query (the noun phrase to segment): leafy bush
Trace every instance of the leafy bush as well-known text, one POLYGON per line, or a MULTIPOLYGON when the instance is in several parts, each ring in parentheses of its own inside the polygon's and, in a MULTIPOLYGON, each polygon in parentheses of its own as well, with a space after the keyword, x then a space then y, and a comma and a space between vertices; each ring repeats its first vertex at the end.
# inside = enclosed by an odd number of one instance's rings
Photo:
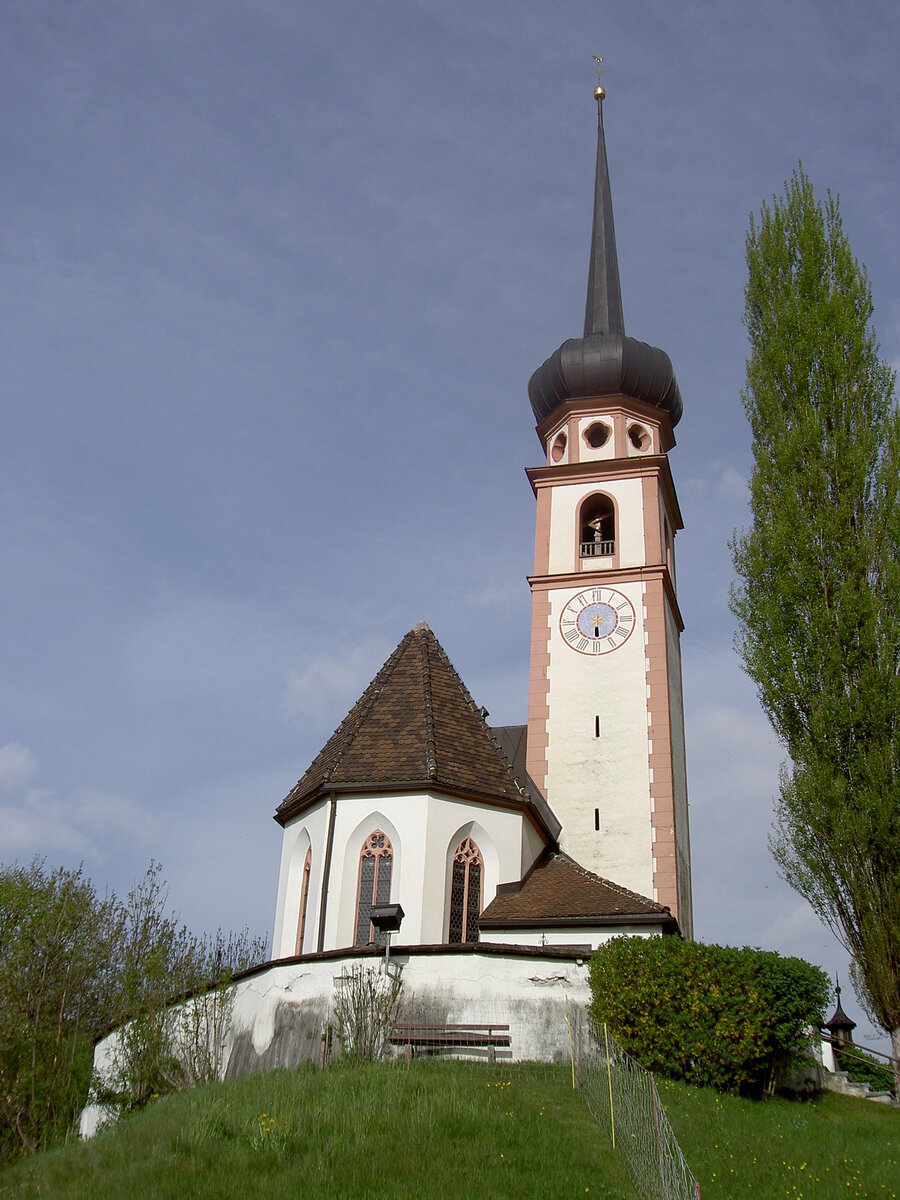
POLYGON ((597 951, 590 963, 591 1015, 598 1027, 606 1023, 626 1050, 644 1066, 669 1077, 749 1095, 772 1093, 776 1073, 806 1038, 807 1027, 820 1024, 830 987, 824 972, 800 959, 749 948, 739 949, 684 941, 675 937, 652 938, 624 937, 611 940, 597 951))
POLYGON ((25 867, 0 868, 0 1163, 45 1147, 64 1138, 71 1129, 74 1116, 85 1101, 92 1068, 93 1038, 111 1018, 115 949, 121 926, 115 901, 99 897, 80 871, 45 871, 42 860, 25 867))
POLYGON ((851 1081, 868 1083, 874 1090, 892 1091, 894 1083, 894 1073, 888 1066, 854 1045, 850 1047, 834 1047, 835 1064, 838 1070, 846 1071, 851 1081))
POLYGON ((107 1082, 113 1093, 102 1098, 121 1108, 141 1107, 156 1093, 174 1090, 217 1075, 228 1012, 227 983, 231 973, 263 959, 266 943, 242 934, 197 938, 164 913, 166 890, 155 862, 124 904, 111 894, 100 898, 80 870, 48 870, 38 858, 28 867, 0 867, 0 1164, 67 1139, 73 1131, 77 1115, 86 1102, 92 1073, 94 1039, 126 1020, 115 1080, 107 1082), (191 991, 196 997, 191 1004, 172 1010, 169 999, 191 991))

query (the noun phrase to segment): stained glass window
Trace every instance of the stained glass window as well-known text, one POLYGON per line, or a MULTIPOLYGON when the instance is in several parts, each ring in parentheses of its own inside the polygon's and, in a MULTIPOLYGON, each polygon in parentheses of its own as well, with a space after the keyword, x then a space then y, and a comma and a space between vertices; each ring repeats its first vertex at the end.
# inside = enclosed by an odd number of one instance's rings
POLYGON ((360 860, 355 945, 364 945, 373 942, 383 945, 386 939, 386 934, 374 931, 371 921, 371 914, 374 904, 390 903, 393 852, 390 841, 382 831, 375 831, 366 841, 362 849, 360 860))
POLYGON ((482 905, 482 890, 483 860, 476 843, 468 836, 458 846, 453 856, 452 868, 448 941, 452 944, 478 941, 478 921, 482 905))

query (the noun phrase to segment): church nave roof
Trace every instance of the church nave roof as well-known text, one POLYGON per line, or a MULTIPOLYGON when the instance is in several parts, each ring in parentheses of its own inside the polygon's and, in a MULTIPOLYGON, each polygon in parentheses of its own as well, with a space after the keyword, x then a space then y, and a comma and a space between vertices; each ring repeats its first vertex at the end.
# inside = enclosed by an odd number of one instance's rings
POLYGON ((483 711, 477 706, 431 629, 422 621, 407 633, 307 770, 276 810, 276 820, 283 824, 298 811, 330 791, 428 789, 455 793, 527 809, 551 841, 558 835, 559 825, 544 804, 533 801, 487 726, 483 711))

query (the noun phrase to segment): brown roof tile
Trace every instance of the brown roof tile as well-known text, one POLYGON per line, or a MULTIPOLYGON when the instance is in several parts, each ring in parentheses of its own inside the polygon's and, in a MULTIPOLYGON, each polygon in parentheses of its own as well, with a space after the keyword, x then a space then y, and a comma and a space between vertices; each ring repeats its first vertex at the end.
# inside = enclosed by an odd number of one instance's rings
POLYGON ((282 822, 317 796, 331 790, 350 790, 355 786, 417 786, 456 791, 534 808, 487 726, 483 716, 430 628, 423 621, 405 636, 308 769, 275 812, 282 822))
POLYGON ((552 921, 590 923, 591 918, 607 924, 612 919, 628 922, 644 922, 656 918, 662 924, 675 923, 668 908, 588 871, 563 852, 548 850, 519 885, 502 891, 482 913, 479 924, 483 929, 502 927, 508 923, 518 925, 539 924, 552 921))

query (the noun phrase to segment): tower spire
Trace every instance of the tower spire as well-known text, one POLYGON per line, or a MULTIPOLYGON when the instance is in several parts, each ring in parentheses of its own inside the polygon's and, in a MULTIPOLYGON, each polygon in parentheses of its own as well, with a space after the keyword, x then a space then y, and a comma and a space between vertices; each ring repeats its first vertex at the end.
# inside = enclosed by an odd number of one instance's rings
POLYGON ((605 89, 600 85, 593 92, 598 105, 598 123, 593 222, 584 330, 583 337, 567 339, 533 374, 528 384, 529 400, 539 427, 564 403, 578 398, 626 397, 664 410, 674 427, 682 416, 682 400, 670 359, 664 351, 625 335, 602 110, 605 89))
POLYGON ((613 211, 603 123, 603 102, 606 92, 601 85, 594 90, 598 111, 598 122, 593 221, 584 329, 584 338, 594 334, 624 334, 624 323, 613 216, 613 211))

